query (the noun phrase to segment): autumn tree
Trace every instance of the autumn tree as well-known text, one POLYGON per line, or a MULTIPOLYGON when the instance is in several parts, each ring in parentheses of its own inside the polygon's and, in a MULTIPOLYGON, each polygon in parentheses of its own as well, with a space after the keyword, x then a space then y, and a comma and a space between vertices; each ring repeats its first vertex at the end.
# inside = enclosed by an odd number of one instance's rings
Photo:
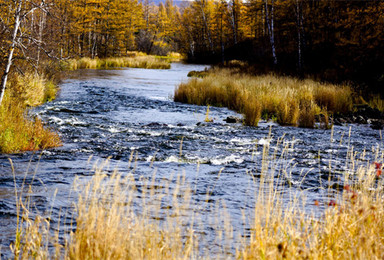
POLYGON ((41 48, 43 47, 42 36, 42 31, 45 23, 47 8, 46 10, 47 4, 43 1, 13 0, 15 1, 7 1, 5 5, 1 5, 2 13, 0 20, 2 32, 1 53, 6 56, 4 63, 3 71, 0 84, 0 104, 2 103, 9 74, 14 60, 15 52, 17 52, 17 56, 29 62, 34 66, 38 66, 40 59, 41 48), (34 22, 36 16, 38 21, 39 26, 37 30, 37 37, 34 37, 35 22, 34 22), (32 47, 37 47, 37 56, 33 57, 32 47), (31 22, 29 25, 27 17, 31 22), (36 13, 40 11, 39 15, 36 13))

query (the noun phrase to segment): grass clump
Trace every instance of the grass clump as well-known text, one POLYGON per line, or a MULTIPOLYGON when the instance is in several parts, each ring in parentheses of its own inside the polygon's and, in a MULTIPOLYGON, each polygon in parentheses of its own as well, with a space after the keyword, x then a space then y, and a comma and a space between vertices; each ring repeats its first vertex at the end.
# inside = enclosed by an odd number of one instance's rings
POLYGON ((160 56, 156 55, 155 57, 169 62, 180 62, 184 60, 185 60, 186 57, 180 53, 176 52, 170 52, 165 56, 160 56))
POLYGON ((207 76, 210 73, 206 70, 202 71, 190 71, 187 75, 188 77, 192 77, 203 78, 207 76))
POLYGON ((12 250, 16 259, 43 258, 78 259, 188 259, 196 257, 198 242, 195 238, 192 226, 193 216, 188 217, 186 211, 189 207, 191 192, 182 178, 177 178, 177 188, 172 190, 169 182, 164 181, 160 185, 165 188, 161 190, 155 187, 155 178, 135 180, 134 175, 123 176, 115 171, 112 175, 105 175, 103 165, 96 168, 94 177, 88 182, 75 181, 73 189, 79 193, 78 202, 75 207, 76 225, 76 231, 67 234, 68 238, 64 243, 59 243, 58 236, 49 233, 49 222, 42 222, 40 217, 31 219, 27 201, 18 200, 20 206, 18 230, 20 235, 12 246, 12 250), (169 203, 167 213, 160 213, 165 204, 169 203), (48 245, 57 249, 49 251, 48 245), (134 205, 141 205, 135 209, 134 205))
POLYGON ((346 113, 352 109, 352 91, 349 87, 315 82, 311 80, 303 80, 287 77, 281 77, 272 75, 253 76, 234 72, 238 70, 222 69, 215 69, 200 79, 194 78, 185 83, 180 84, 175 91, 175 101, 193 104, 202 105, 224 106, 244 114, 246 125, 256 126, 263 115, 269 118, 275 118, 279 124, 306 127, 314 127, 315 115, 323 111, 330 113, 346 113))
POLYGON ((57 89, 54 83, 43 76, 33 73, 28 72, 23 75, 19 74, 15 74, 8 82, 4 99, 0 107, 0 153, 11 153, 23 151, 29 151, 54 147, 58 147, 61 143, 58 135, 47 129, 43 125, 40 119, 36 118, 32 118, 27 115, 27 107, 32 106, 36 106, 55 98, 57 89))
POLYGON ((63 61, 61 61, 61 68, 64 70, 89 69, 104 69, 126 67, 134 68, 155 69, 170 69, 171 65, 167 60, 153 56, 147 55, 141 55, 134 53, 136 54, 131 54, 127 57, 122 57, 99 59, 93 59, 86 57, 79 59, 74 59, 63 61))
POLYGON ((132 175, 124 178, 117 174, 109 177, 99 172, 86 187, 85 191, 80 195, 77 207, 77 230, 72 235, 68 250, 70 258, 75 259, 169 259, 191 258, 196 251, 196 242, 192 233, 183 233, 183 222, 180 216, 188 206, 190 193, 186 189, 181 194, 177 190, 172 195, 176 208, 163 216, 164 220, 163 225, 153 220, 160 217, 160 200, 168 194, 155 194, 156 192, 150 185, 150 181, 144 180, 144 197, 140 200, 144 209, 139 213, 134 211, 131 203, 135 201, 134 194, 136 188, 132 175), (121 187, 120 183, 131 183, 126 187, 121 187), (178 195, 182 198, 178 206, 178 195))
POLYGON ((371 167, 361 168, 356 172, 361 179, 356 182, 352 182, 352 178, 345 180, 344 191, 337 195, 338 199, 330 199, 324 202, 315 200, 307 202, 305 197, 301 199, 296 195, 286 202, 282 199, 281 194, 278 190, 271 187, 272 191, 268 195, 258 202, 250 240, 244 248, 238 252, 241 259, 257 259, 262 258, 279 259, 283 258, 294 259, 378 259, 384 257, 384 240, 382 235, 384 231, 384 225, 382 220, 384 216, 383 191, 378 185, 383 185, 383 180, 377 181, 376 172, 371 167), (307 213, 304 208, 308 206, 326 208, 320 218, 307 213))
POLYGON ((52 101, 56 96, 57 92, 57 88, 55 84, 51 80, 47 79, 44 75, 40 75, 34 72, 27 72, 23 74, 15 74, 10 80, 8 86, 8 93, 11 99, 16 100, 22 103, 22 106, 37 106, 42 104, 48 101, 52 101))
POLYGON ((377 109, 381 112, 384 112, 384 100, 378 95, 375 96, 370 98, 368 103, 370 107, 375 108, 373 109, 377 109))

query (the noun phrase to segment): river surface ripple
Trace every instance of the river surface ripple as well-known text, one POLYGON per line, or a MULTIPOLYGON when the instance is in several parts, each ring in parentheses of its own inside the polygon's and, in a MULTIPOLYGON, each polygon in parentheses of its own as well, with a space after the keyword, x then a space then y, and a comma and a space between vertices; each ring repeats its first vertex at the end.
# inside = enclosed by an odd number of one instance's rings
MULTIPOLYGON (((337 190, 341 173, 349 170, 347 155, 351 147, 362 162, 377 160, 374 150, 383 148, 380 132, 364 125, 336 126, 333 132, 329 130, 282 127, 272 123, 263 122, 257 127, 249 127, 238 124, 228 124, 223 120, 229 116, 241 116, 225 108, 210 107, 209 117, 213 119, 213 123, 204 123, 207 107, 177 103, 173 102, 172 96, 175 88, 180 82, 187 80, 187 73, 192 70, 203 70, 204 66, 175 63, 170 70, 150 70, 125 68, 120 70, 81 70, 73 72, 60 86, 60 93, 56 100, 31 111, 42 118, 53 129, 60 133, 63 143, 62 147, 34 154, 26 153, 11 155, 0 155, 0 240, 2 256, 10 257, 9 246, 15 236, 16 212, 14 189, 15 185, 9 158, 14 162, 16 183, 19 193, 23 182, 32 184, 31 200, 33 207, 42 212, 52 209, 52 222, 61 217, 63 222, 62 229, 67 229, 71 220, 66 220, 63 212, 71 211, 77 195, 71 193, 71 187, 75 177, 88 179, 93 175, 92 164, 110 157, 110 171, 117 168, 123 175, 133 170, 127 166, 133 151, 136 163, 135 176, 150 177, 157 168, 156 177, 168 178, 173 174, 184 174, 191 185, 196 187, 192 200, 195 204, 204 201, 207 191, 212 193, 209 203, 213 205, 221 201, 225 204, 235 231, 247 236, 248 226, 241 221, 244 215, 251 217, 257 189, 257 180, 261 174, 262 148, 267 145, 271 156, 271 167, 288 170, 280 178, 292 192, 304 191, 309 201, 316 199, 326 204, 328 199, 324 188, 330 185, 337 190)), ((201 230, 209 239, 211 230, 201 230)), ((211 250, 212 244, 206 249, 211 250)))

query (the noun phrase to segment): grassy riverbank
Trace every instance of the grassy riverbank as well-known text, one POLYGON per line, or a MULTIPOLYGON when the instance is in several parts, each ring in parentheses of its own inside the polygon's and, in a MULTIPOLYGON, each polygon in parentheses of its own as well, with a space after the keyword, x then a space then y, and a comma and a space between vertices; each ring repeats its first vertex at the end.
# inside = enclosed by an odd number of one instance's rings
POLYGON ((50 80, 43 75, 39 75, 33 72, 27 72, 23 74, 12 74, 12 77, 8 80, 5 97, 0 107, 0 153, 11 153, 49 148, 59 146, 61 143, 57 134, 44 127, 40 119, 36 118, 30 118, 27 114, 28 107, 40 105, 45 102, 54 99, 56 95, 57 89, 56 85, 50 80))
MULTIPOLYGON (((183 176, 171 176, 166 180, 155 180, 155 174, 152 178, 136 180, 134 175, 129 174, 124 177, 116 172, 112 175, 103 174, 103 166, 97 167, 94 177, 88 183, 80 182, 73 189, 80 194, 75 215, 76 231, 68 233, 64 242, 48 231, 51 224, 48 218, 38 215, 32 218, 33 214, 27 207, 28 202, 19 200, 18 225, 16 240, 12 247, 16 258, 27 259, 31 257, 39 258, 86 259, 195 259, 203 253, 202 257, 209 258, 270 259, 308 259, 363 259, 384 257, 384 224, 382 220, 384 216, 382 164, 357 160, 352 149, 346 165, 350 171, 342 174, 339 189, 330 188, 317 200, 313 198, 309 200, 306 196, 306 191, 295 188, 291 189, 287 182, 290 178, 290 168, 273 162, 278 158, 285 158, 286 148, 280 154, 276 149, 269 151, 268 146, 263 146, 262 170, 259 178, 254 179, 254 185, 259 188, 255 193, 255 207, 253 215, 244 216, 250 225, 249 236, 234 235, 229 215, 222 204, 218 202, 207 211, 213 189, 207 193, 206 201, 193 202, 191 198, 195 192, 183 176), (199 242, 204 240, 205 232, 210 232, 219 247, 212 256, 201 248, 199 242), (237 244, 236 256, 228 252, 237 244), (210 215, 202 217, 201 212, 211 212, 210 215), (52 246, 56 251, 50 250, 48 246, 52 246), (315 207, 317 214, 311 213, 315 207)), ((378 158, 383 158, 383 154, 378 154, 378 158)), ((54 231, 61 228, 54 226, 54 231)))
POLYGON ((170 62, 176 58, 172 56, 167 56, 163 57, 159 56, 146 55, 139 53, 133 52, 127 57, 121 57, 98 59, 100 58, 93 59, 86 57, 79 59, 72 59, 65 61, 61 61, 61 68, 64 70, 89 69, 104 69, 113 68, 128 67, 133 68, 156 69, 170 69, 170 62))
MULTIPOLYGON (((23 74, 17 73, 12 74, 7 86, 5 98, 0 108, 0 152, 5 153, 10 153, 49 148, 59 146, 60 142, 58 135, 43 127, 43 123, 37 118, 31 118, 27 116, 27 108, 40 105, 45 102, 54 99, 57 91, 55 84, 43 74, 38 74, 34 72, 27 72, 23 74)), ((125 67, 153 69, 170 69, 170 62, 184 58, 179 53, 171 53, 167 56, 153 56, 138 52, 130 52, 127 57, 98 59, 93 59, 85 57, 80 59, 72 59, 59 62, 59 69, 64 70, 89 69, 103 69, 125 67)), ((42 64, 42 67, 46 66, 50 74, 57 70, 57 63, 42 64)))
POLYGON ((345 113, 351 110, 353 105, 352 90, 347 86, 341 86, 329 84, 324 84, 310 80, 301 80, 289 77, 283 77, 272 75, 253 76, 246 74, 238 73, 237 70, 225 69, 215 69, 209 73, 206 73, 202 79, 198 78, 192 78, 188 82, 180 84, 175 91, 174 101, 192 104, 203 105, 223 106, 244 114, 246 124, 252 126, 257 126, 259 121, 262 117, 266 119, 275 119, 279 124, 306 127, 313 127, 315 122, 316 115, 322 115, 323 118, 327 118, 330 113, 345 113))

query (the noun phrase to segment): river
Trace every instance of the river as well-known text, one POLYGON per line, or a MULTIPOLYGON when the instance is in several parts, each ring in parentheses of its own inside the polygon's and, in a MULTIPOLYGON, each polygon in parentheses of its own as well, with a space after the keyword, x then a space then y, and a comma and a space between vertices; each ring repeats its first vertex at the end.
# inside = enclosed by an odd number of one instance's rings
POLYGON ((15 185, 9 158, 15 167, 15 180, 19 193, 23 183, 32 184, 31 200, 34 207, 41 212, 52 209, 53 222, 60 217, 64 220, 63 230, 65 227, 65 217, 62 212, 70 210, 78 195, 71 194, 71 186, 76 176, 86 179, 93 175, 92 164, 110 157, 110 171, 117 169, 123 174, 132 171, 128 166, 132 153, 137 164, 134 175, 150 177, 156 168, 158 178, 167 177, 174 173, 184 173, 191 184, 197 186, 192 200, 197 202, 205 197, 208 190, 212 190, 211 203, 224 202, 233 221, 234 230, 241 233, 248 228, 236 221, 244 214, 253 214, 255 189, 254 179, 260 177, 262 148, 267 145, 271 152, 276 154, 274 165, 287 168, 289 173, 282 178, 293 191, 305 190, 308 200, 329 201, 328 194, 323 188, 332 187, 338 189, 341 173, 349 170, 348 153, 352 147, 356 157, 363 162, 381 160, 376 157, 375 150, 382 149, 381 133, 364 125, 336 126, 331 130, 282 127, 270 122, 261 122, 259 127, 249 127, 238 124, 229 124, 223 120, 229 116, 241 116, 225 108, 210 107, 209 117, 213 119, 213 123, 204 123, 207 107, 176 103, 171 99, 175 88, 180 82, 187 80, 187 73, 192 70, 203 70, 205 66, 174 63, 170 70, 150 70, 125 68, 118 70, 82 70, 71 72, 61 84, 57 99, 31 111, 42 119, 61 136, 63 143, 62 147, 41 152, 6 155, 0 155, 0 241, 3 257, 10 257, 9 244, 14 240, 16 220, 15 185))

